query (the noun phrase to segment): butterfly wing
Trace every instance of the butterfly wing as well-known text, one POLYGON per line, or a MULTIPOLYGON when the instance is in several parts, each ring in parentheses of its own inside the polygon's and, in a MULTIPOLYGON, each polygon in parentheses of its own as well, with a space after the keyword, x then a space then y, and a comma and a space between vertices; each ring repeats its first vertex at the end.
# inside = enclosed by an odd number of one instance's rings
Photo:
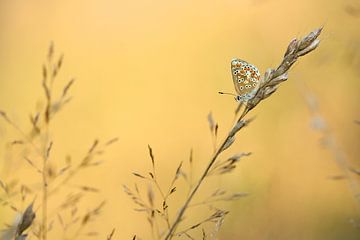
POLYGON ((234 59, 231 63, 231 68, 233 81, 235 89, 240 99, 245 99, 247 100, 253 97, 259 85, 260 79, 260 74, 257 68, 251 64, 239 59, 234 59))

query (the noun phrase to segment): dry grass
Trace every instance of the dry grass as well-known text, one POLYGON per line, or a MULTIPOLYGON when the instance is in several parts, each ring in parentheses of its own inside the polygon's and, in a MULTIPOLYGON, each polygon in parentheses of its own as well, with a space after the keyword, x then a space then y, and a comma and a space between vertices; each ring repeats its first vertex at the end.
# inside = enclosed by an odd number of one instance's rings
MULTIPOLYGON (((152 148, 149 145, 149 153, 152 165, 152 171, 147 174, 132 173, 137 177, 150 182, 147 193, 147 200, 143 199, 136 183, 133 191, 125 185, 124 190, 131 198, 138 207, 137 211, 145 212, 151 228, 153 239, 162 239, 169 240, 178 237, 184 236, 190 239, 195 239, 191 234, 192 230, 201 228, 203 224, 210 222, 215 222, 215 233, 209 234, 202 228, 202 239, 215 239, 224 218, 228 212, 220 209, 213 209, 213 213, 209 217, 182 230, 178 231, 179 226, 183 221, 185 214, 190 207, 194 205, 207 205, 219 201, 235 200, 240 198, 246 196, 246 193, 240 193, 228 194, 223 189, 215 190, 211 196, 198 204, 191 204, 194 197, 209 176, 228 173, 235 169, 237 164, 242 157, 249 156, 251 153, 243 153, 237 154, 224 161, 219 160, 220 155, 230 147, 234 142, 239 131, 251 123, 252 119, 245 119, 250 111, 254 109, 261 102, 273 94, 278 88, 280 84, 288 79, 288 72, 292 65, 301 57, 313 51, 319 45, 320 41, 318 38, 323 28, 319 28, 310 33, 302 39, 295 39, 290 42, 280 65, 275 69, 268 69, 261 81, 260 86, 254 97, 248 101, 245 105, 239 104, 238 108, 235 110, 236 122, 223 141, 217 144, 218 125, 210 113, 208 119, 213 140, 214 150, 213 156, 209 161, 201 175, 194 184, 192 180, 192 153, 190 154, 189 163, 190 169, 187 174, 183 168, 183 163, 180 163, 174 175, 173 181, 169 184, 169 188, 165 191, 160 188, 155 170, 155 160, 152 148), (189 184, 189 193, 178 212, 177 216, 171 221, 168 212, 168 197, 176 192, 175 182, 182 175, 189 184), (152 188, 156 188, 162 200, 161 206, 155 206, 154 199, 155 192, 152 188), (160 228, 159 220, 165 222, 165 228, 160 228)), ((132 239, 139 239, 136 235, 132 239)))
MULTIPOLYGON (((330 152, 332 156, 340 171, 340 174, 328 177, 330 179, 336 181, 343 180, 347 180, 349 189, 354 199, 357 204, 357 213, 358 219, 351 218, 350 223, 356 228, 360 229, 360 181, 359 183, 360 170, 358 166, 354 166, 348 158, 346 154, 342 149, 330 127, 329 126, 327 121, 321 112, 318 100, 316 97, 305 84, 302 84, 301 89, 302 93, 304 97, 309 110, 311 114, 311 128, 321 134, 321 145, 330 152)), ((354 124, 355 122, 354 127, 358 127, 355 124, 359 124, 355 119, 354 124)))
MULTIPOLYGON (((61 168, 56 170, 51 163, 56 157, 52 154, 54 149, 59 143, 53 141, 52 131, 52 121, 58 112, 71 101, 70 90, 76 80, 71 79, 64 84, 60 91, 56 91, 55 84, 63 63, 63 54, 55 59, 54 44, 50 44, 46 61, 42 69, 42 86, 44 93, 45 104, 42 110, 30 115, 31 130, 25 131, 17 125, 5 111, 0 111, 0 117, 17 131, 19 135, 18 139, 10 141, 10 145, 23 147, 23 163, 32 168, 34 173, 39 178, 40 186, 27 186, 26 179, 0 180, 0 187, 2 191, 0 201, 2 205, 15 211, 19 216, 15 223, 8 225, 2 239, 9 239, 21 240, 33 237, 43 240, 55 238, 50 234, 55 225, 59 226, 63 231, 63 239, 76 239, 81 235, 97 237, 98 233, 93 230, 86 232, 89 223, 95 220, 105 206, 105 200, 86 212, 81 209, 81 202, 87 193, 97 193, 100 189, 85 185, 77 186, 78 192, 68 191, 66 196, 62 195, 75 176, 91 167, 96 167, 102 162, 97 159, 103 155, 109 146, 116 142, 117 138, 111 139, 105 142, 95 139, 80 161, 73 162, 70 158, 60 163, 61 168), (53 197, 66 197, 59 205, 55 206, 52 202, 53 197), (17 207, 19 202, 27 205, 24 211, 17 207), (36 199, 37 195, 41 195, 41 200, 36 199)), ((133 171, 134 176, 144 181, 147 190, 144 195, 136 183, 133 188, 124 185, 124 191, 133 201, 137 207, 136 211, 145 213, 146 217, 151 229, 151 238, 169 240, 177 237, 195 239, 193 232, 197 230, 202 239, 216 239, 225 218, 229 212, 214 206, 217 202, 238 200, 249 195, 243 192, 230 193, 222 189, 214 189, 210 195, 197 202, 192 202, 199 190, 209 177, 231 173, 242 159, 251 155, 250 152, 237 153, 224 160, 220 159, 222 155, 235 142, 238 132, 252 122, 253 118, 247 118, 248 114, 264 100, 273 94, 278 88, 280 84, 288 79, 288 72, 293 64, 301 57, 313 51, 320 43, 318 38, 322 30, 320 27, 301 39, 295 39, 291 41, 285 53, 281 64, 275 69, 268 69, 265 73, 259 88, 254 97, 245 104, 239 104, 235 111, 235 122, 223 141, 218 142, 218 135, 219 125, 210 113, 208 118, 213 144, 213 155, 196 181, 193 170, 194 158, 191 149, 188 161, 179 163, 167 188, 162 188, 159 183, 159 177, 156 168, 157 164, 154 151, 149 144, 148 149, 152 169, 145 174, 133 171), (176 197, 178 180, 184 179, 188 186, 187 194, 175 217, 169 213, 169 197, 176 197), (185 225, 183 221, 188 210, 196 206, 208 206, 211 212, 204 219, 185 225), (209 223, 212 227, 210 232, 206 228, 209 223), (155 199, 161 199, 160 203, 155 199)), ((346 174, 360 174, 358 170, 346 166, 346 174)), ((115 228, 105 237, 109 240, 115 237, 115 228)), ((133 235, 132 240, 141 239, 138 235, 133 235)))
MULTIPOLYGON (((72 79, 64 83, 59 92, 56 87, 58 74, 61 69, 64 57, 60 55, 56 60, 53 43, 49 48, 46 60, 42 68, 42 86, 44 93, 45 105, 41 110, 30 115, 31 130, 23 131, 9 116, 5 111, 0 111, 0 117, 18 132, 18 139, 12 140, 9 144, 20 146, 24 149, 22 156, 24 165, 31 167, 41 183, 41 187, 27 185, 27 179, 18 179, 8 182, 3 179, 0 184, 3 191, 0 200, 3 206, 8 206, 20 216, 20 220, 8 225, 2 239, 12 239, 21 240, 26 239, 28 235, 42 240, 53 239, 55 237, 48 234, 56 224, 63 230, 63 239, 77 239, 80 235, 97 236, 97 231, 84 232, 89 222, 93 221, 101 212, 105 202, 100 203, 99 205, 88 211, 81 210, 80 201, 89 193, 95 193, 100 191, 92 186, 76 186, 77 191, 67 189, 72 179, 85 169, 98 166, 101 162, 98 158, 103 155, 109 146, 118 140, 115 138, 103 143, 96 139, 80 161, 74 162, 69 158, 62 162, 56 163, 63 166, 59 169, 55 169, 53 162, 60 157, 52 156, 52 151, 59 143, 54 142, 51 131, 53 118, 71 101, 70 90, 76 80, 72 79), (58 207, 52 204, 52 199, 64 197, 58 194, 59 190, 68 194, 58 207), (23 212, 16 206, 19 202, 19 197, 21 205, 30 199, 34 199, 23 212), (37 218, 32 209, 35 205, 35 212, 40 211, 37 218), (37 195, 41 195, 41 201, 37 200, 37 195), (27 234, 23 233, 27 230, 27 234)), ((107 238, 112 239, 114 231, 107 238)))

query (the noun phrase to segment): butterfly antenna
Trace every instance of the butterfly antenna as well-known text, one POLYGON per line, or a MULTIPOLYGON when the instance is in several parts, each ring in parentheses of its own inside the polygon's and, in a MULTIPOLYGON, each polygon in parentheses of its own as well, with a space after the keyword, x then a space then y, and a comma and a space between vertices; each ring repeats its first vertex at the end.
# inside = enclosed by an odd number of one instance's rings
POLYGON ((236 97, 238 95, 232 94, 234 93, 220 92, 220 91, 217 93, 227 95, 231 95, 236 97))

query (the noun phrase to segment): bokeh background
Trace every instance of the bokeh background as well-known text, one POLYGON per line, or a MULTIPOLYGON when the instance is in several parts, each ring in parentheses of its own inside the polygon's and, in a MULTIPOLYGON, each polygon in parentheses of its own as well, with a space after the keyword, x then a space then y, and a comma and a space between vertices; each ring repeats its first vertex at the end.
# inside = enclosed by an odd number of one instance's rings
MULTIPOLYGON (((90 230, 100 232, 94 239, 104 239, 112 228, 117 228, 115 239, 130 239, 135 233, 146 239, 150 239, 147 221, 143 214, 132 211, 135 206, 122 190, 122 184, 132 185, 137 179, 130 173, 134 171, 147 173, 151 166, 147 150, 147 143, 153 147, 161 183, 165 187, 180 161, 187 161, 190 149, 194 151, 195 173, 199 174, 211 156, 212 143, 206 116, 211 111, 219 126, 219 139, 223 137, 231 126, 236 105, 232 98, 218 95, 217 91, 233 91, 230 69, 231 58, 238 57, 256 65, 262 73, 269 67, 277 67, 291 38, 303 36, 317 27, 324 26, 320 46, 317 50, 301 59, 293 66, 288 79, 272 97, 263 102, 249 115, 257 117, 251 125, 240 133, 236 142, 225 156, 238 152, 251 151, 253 155, 243 160, 234 173, 214 178, 200 190, 198 199, 219 187, 232 191, 250 192, 250 196, 239 201, 219 204, 230 212, 220 232, 219 239, 359 239, 360 233, 349 221, 359 217, 358 205, 346 180, 333 181, 331 177, 343 174, 334 160, 334 154, 320 144, 321 134, 311 127, 312 118, 303 95, 305 86, 318 100, 321 113, 349 164, 358 168, 360 127, 354 121, 359 120, 360 2, 353 0, 307 0, 294 2, 285 0, 161 1, 88 0, 84 1, 0 0, 0 107, 24 130, 31 128, 27 117, 42 103, 41 72, 49 43, 54 41, 57 54, 64 53, 64 65, 56 85, 60 90, 69 78, 76 77, 76 82, 72 90, 73 100, 52 122, 52 137, 54 141, 52 164, 57 165, 69 154, 76 160, 83 156, 95 138, 104 139, 119 137, 119 141, 101 157, 105 164, 84 172, 74 179, 73 184, 85 184, 102 190, 97 194, 90 194, 80 207, 88 209, 105 199, 107 203, 98 219, 90 225, 90 230)), ((0 180, 17 178, 24 182, 36 182, 39 178, 16 150, 9 150, 8 143, 19 135, 0 118, 0 180)), ((0 207, 0 224, 9 223, 14 213, 5 207, 0 207)), ((171 199, 174 209, 184 200, 181 193, 171 199)), ((50 239, 59 239, 60 227, 56 223, 50 239)), ((190 211, 197 216, 206 215, 207 208, 190 211)), ((51 200, 53 205, 62 200, 61 196, 51 200)), ((178 188, 187 187, 180 181, 178 188)), ((78 239, 89 239, 83 235, 78 239)))

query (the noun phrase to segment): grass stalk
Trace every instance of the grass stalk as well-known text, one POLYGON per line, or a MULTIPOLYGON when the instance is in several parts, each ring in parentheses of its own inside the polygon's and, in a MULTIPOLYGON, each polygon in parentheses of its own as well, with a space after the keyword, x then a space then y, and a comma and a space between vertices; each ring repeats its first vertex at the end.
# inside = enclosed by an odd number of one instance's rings
MULTIPOLYGON (((189 205, 206 177, 207 177, 210 170, 213 165, 216 161, 226 145, 230 140, 233 136, 232 133, 236 127, 237 125, 236 123, 225 139, 220 145, 217 149, 214 154, 200 178, 187 198, 185 202, 181 208, 178 214, 165 237, 165 240, 167 240, 171 239, 177 227, 181 221, 182 218, 189 206, 189 205)), ((245 116, 249 111, 249 108, 246 107, 240 117, 238 118, 237 123, 241 122, 245 116)))
MULTIPOLYGON (((227 136, 217 149, 207 165, 207 166, 191 192, 185 201, 169 230, 166 234, 164 240, 171 240, 175 234, 177 228, 196 193, 197 193, 204 180, 208 175, 212 167, 221 153, 231 145, 235 140, 235 136, 239 130, 247 125, 251 120, 244 120, 244 117, 262 101, 267 98, 275 92, 280 84, 288 79, 288 72, 292 65, 297 61, 299 57, 306 55, 316 49, 320 42, 321 41, 317 39, 323 28, 318 28, 310 33, 302 39, 293 39, 288 46, 281 64, 275 69, 268 68, 254 97, 245 103, 244 110, 227 136)), ((236 114, 239 110, 239 107, 236 111, 236 114)))

